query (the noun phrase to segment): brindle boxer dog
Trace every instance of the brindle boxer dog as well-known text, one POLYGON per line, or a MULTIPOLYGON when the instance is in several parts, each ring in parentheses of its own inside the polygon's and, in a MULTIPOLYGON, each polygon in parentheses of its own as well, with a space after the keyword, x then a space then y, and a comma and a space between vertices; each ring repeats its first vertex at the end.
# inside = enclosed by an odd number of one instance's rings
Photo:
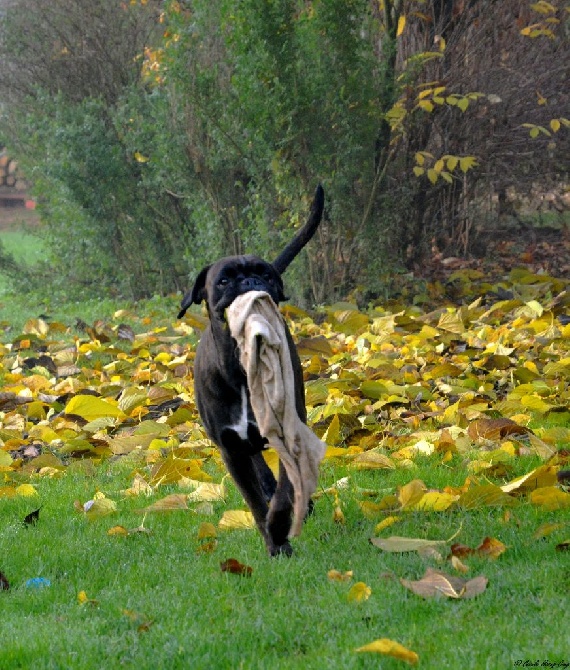
MULTIPOLYGON (((225 310, 236 297, 250 291, 266 291, 276 304, 285 299, 281 275, 314 234, 321 220, 324 204, 324 190, 318 185, 307 222, 272 264, 252 255, 226 257, 205 268, 200 272, 192 289, 184 296, 178 318, 182 317, 191 305, 206 301, 210 322, 201 337, 196 354, 194 370, 195 394, 198 409, 207 433, 220 449, 224 462, 252 512, 270 555, 291 555, 292 551, 288 538, 291 525, 293 490, 284 466, 281 462, 277 482, 261 453, 267 441, 259 432, 250 403, 246 376, 240 364, 235 340, 231 336, 225 318, 225 310)), ((306 424, 306 413, 301 363, 291 336, 287 329, 290 355, 294 373, 296 409, 301 420, 306 424)))

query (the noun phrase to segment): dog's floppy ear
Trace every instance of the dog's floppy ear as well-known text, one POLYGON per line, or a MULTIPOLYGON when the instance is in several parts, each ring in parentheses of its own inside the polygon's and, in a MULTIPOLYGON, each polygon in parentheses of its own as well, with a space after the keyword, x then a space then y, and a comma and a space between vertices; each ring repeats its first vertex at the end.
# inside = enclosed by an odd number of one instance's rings
POLYGON ((284 288, 283 281, 280 274, 273 268, 275 274, 275 278, 274 278, 278 288, 278 302, 285 301, 289 299, 284 293, 284 288))
POLYGON ((206 299, 206 277, 211 265, 206 267, 199 273, 191 290, 184 295, 181 305, 181 309, 177 317, 179 319, 183 317, 189 307, 193 304, 201 304, 202 301, 206 299))

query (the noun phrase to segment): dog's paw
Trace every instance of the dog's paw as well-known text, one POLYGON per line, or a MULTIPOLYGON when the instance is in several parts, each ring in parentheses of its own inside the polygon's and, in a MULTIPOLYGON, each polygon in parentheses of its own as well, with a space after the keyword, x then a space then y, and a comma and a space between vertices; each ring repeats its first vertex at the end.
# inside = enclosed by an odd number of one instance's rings
POLYGON ((268 549, 271 557, 283 556, 290 557, 293 553, 293 549, 290 543, 287 540, 284 544, 278 545, 274 545, 268 549))

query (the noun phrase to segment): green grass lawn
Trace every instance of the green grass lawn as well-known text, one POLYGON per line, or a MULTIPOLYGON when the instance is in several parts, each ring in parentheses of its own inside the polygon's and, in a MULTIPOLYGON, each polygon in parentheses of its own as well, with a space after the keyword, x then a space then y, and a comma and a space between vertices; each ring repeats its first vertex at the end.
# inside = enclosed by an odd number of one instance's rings
MULTIPOLYGON (((67 300, 58 295, 54 298, 48 289, 42 292, 19 291, 17 286, 3 273, 0 265, 0 328, 7 332, 4 339, 9 339, 12 334, 20 332, 27 320, 37 318, 41 315, 47 316, 50 321, 58 321, 71 328, 79 319, 89 324, 100 319, 111 319, 115 311, 122 309, 136 311, 140 308, 136 305, 123 300, 115 300, 107 298, 93 298, 82 300, 67 300)), ((45 249, 43 240, 29 228, 15 226, 5 229, 0 228, 0 242, 6 251, 13 255, 16 260, 29 266, 33 266, 44 259, 45 249)), ((162 317, 177 314, 180 297, 161 298, 144 302, 147 315, 151 317, 158 314, 162 317)))
MULTIPOLYGON (((565 613, 570 575, 567 553, 554 551, 556 543, 568 537, 569 526, 541 540, 533 537, 537 527, 549 520, 570 522, 569 514, 540 512, 524 503, 506 521, 503 509, 490 508, 473 512, 411 513, 385 534, 446 540, 461 528, 456 541, 476 547, 486 535, 501 540, 508 548, 498 559, 468 558, 469 577, 484 575, 490 580, 486 592, 471 600, 423 599, 404 589, 398 578, 419 579, 428 565, 439 565, 414 553, 385 553, 368 543, 377 522, 363 518, 355 502, 358 488, 391 488, 406 478, 394 473, 347 471, 327 464, 321 483, 327 484, 348 473, 352 488, 342 496, 346 524, 333 522, 331 501, 321 496, 290 559, 269 559, 255 530, 219 531, 217 548, 211 553, 198 553, 197 531, 201 522, 216 520, 224 508, 242 508, 239 496, 231 484, 228 503, 216 504, 213 518, 188 511, 146 515, 145 527, 152 531, 118 538, 106 533, 115 523, 130 528, 140 525, 142 516, 134 512, 154 499, 124 499, 118 492, 131 484, 132 471, 120 463, 96 469, 94 476, 69 473, 61 479, 38 479, 39 500, 19 497, 1 501, 0 566, 11 582, 10 591, 0 593, 2 608, 2 641, 0 659, 1 668, 315 668, 394 668, 406 665, 401 661, 353 651, 358 647, 382 637, 395 639, 418 654, 422 668, 513 668, 518 660, 568 661, 570 634, 565 613), (74 500, 88 501, 98 489, 120 502, 117 515, 89 522, 74 509, 74 500), (250 578, 221 572, 219 562, 232 557, 254 569, 250 578), (349 587, 359 580, 371 587, 370 599, 360 603, 348 602, 349 587), (352 582, 332 582, 326 577, 329 569, 353 570, 352 582), (31 527, 21 520, 41 503, 39 522, 31 527), (49 579, 52 585, 39 589, 25 586, 34 576, 49 579), (79 604, 78 595, 82 590, 98 604, 79 604)), ((451 477, 425 462, 418 473, 428 483, 451 477)), ((459 484, 467 473, 456 467, 451 478, 459 484)), ((442 563, 440 568, 452 574, 450 563, 442 563)))
MULTIPOLYGON (((50 321, 56 321, 73 329, 78 320, 91 324, 98 320, 112 320, 114 313, 120 310, 139 315, 144 311, 144 315, 151 319, 174 318, 178 312, 181 296, 157 297, 137 304, 125 300, 105 297, 80 300, 74 299, 67 299, 59 293, 54 296, 47 287, 45 291, 33 291, 19 290, 18 285, 10 281, 0 266, 0 333, 4 330, 4 335, 0 335, 0 339, 8 340, 16 333, 20 332, 28 320, 44 316, 50 321)), ((17 261, 32 266, 44 260, 45 248, 43 240, 29 228, 16 226, 6 229, 0 228, 0 242, 6 251, 14 255, 17 261)), ((121 319, 129 324, 129 313, 121 319)))
POLYGON ((29 265, 33 265, 41 260, 43 256, 44 246, 40 237, 30 231, 15 230, 5 230, 0 233, 0 239, 6 250, 14 255, 16 259, 29 265))
MULTIPOLYGON (((0 242, 4 250, 14 256, 15 260, 28 266, 32 266, 42 260, 44 246, 42 240, 29 229, 21 228, 0 228, 0 242)), ((0 301, 7 300, 13 286, 0 265, 0 301)))

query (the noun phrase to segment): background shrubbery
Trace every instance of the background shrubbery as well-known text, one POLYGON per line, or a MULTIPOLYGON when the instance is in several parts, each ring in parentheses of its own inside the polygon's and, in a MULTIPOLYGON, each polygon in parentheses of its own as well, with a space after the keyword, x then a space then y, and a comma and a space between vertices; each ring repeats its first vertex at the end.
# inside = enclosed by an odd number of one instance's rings
POLYGON ((562 3, 476 0, 467 3, 451 0, 347 0, 195 1, 10 0, 1 17, 0 53, 4 64, 0 77, 4 140, 20 161, 39 201, 51 257, 35 280, 81 294, 116 292, 134 298, 183 289, 202 266, 222 254, 249 251, 273 257, 306 216, 314 188, 322 180, 327 194, 326 224, 287 280, 291 295, 306 303, 329 301, 353 292, 364 298, 388 292, 394 272, 419 268, 433 249, 448 255, 466 254, 476 248, 478 230, 502 224, 501 216, 523 225, 525 209, 516 198, 526 194, 528 211, 568 177, 568 15, 562 3))

